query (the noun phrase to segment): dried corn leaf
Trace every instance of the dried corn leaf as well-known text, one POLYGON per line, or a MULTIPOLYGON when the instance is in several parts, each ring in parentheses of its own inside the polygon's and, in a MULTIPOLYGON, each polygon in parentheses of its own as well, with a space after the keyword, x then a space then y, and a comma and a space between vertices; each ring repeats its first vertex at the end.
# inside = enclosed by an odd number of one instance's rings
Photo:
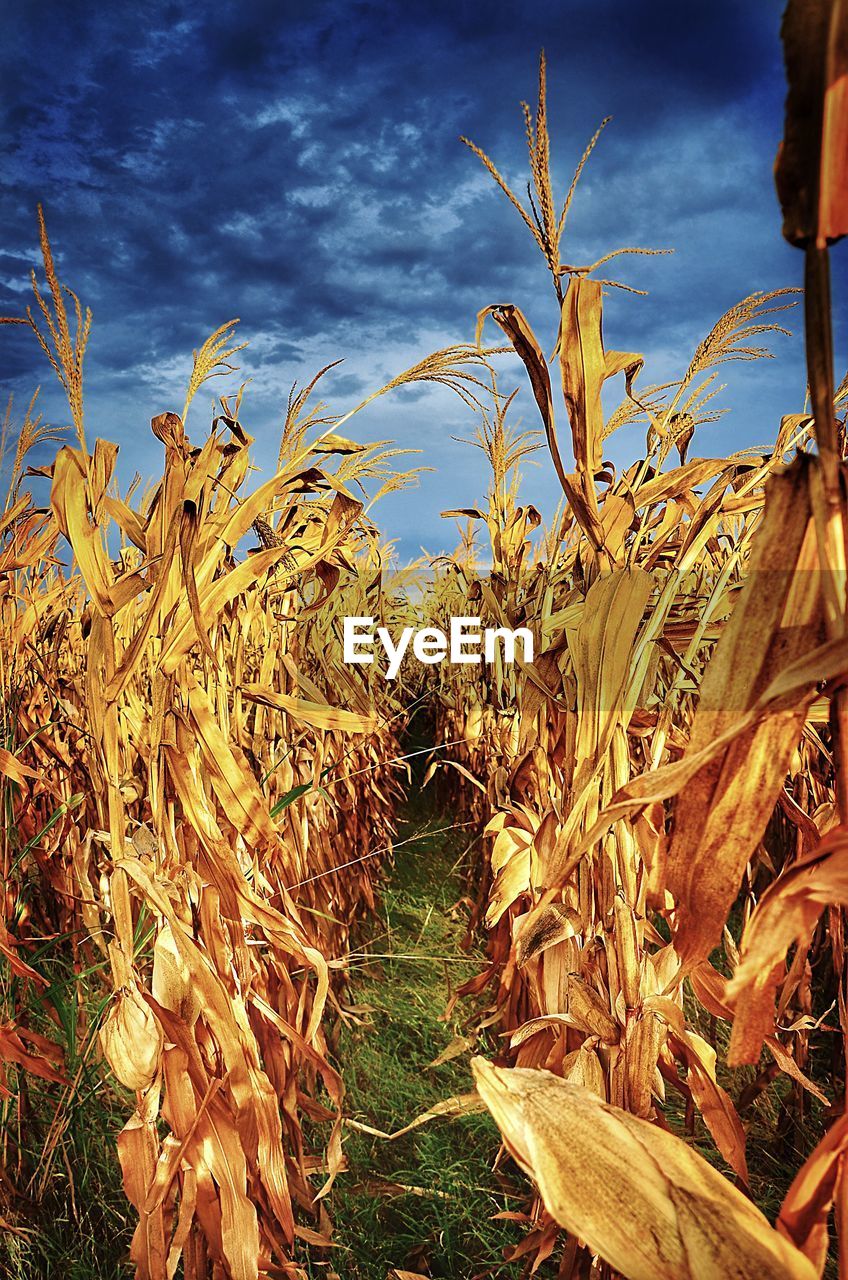
POLYGON ((13 754, 4 748, 0 748, 0 774, 1 774, 20 786, 25 786, 27 779, 38 779, 39 775, 36 771, 24 764, 13 754))
MULTIPOLYGON (((785 679, 788 664, 802 663, 820 641, 822 625, 821 594, 808 485, 813 459, 801 458, 784 474, 769 482, 764 519, 754 538, 749 575, 704 676, 687 754, 708 748, 753 707, 775 680, 785 679)), ((666 865, 666 886, 676 901, 675 946, 685 960, 705 959, 719 939, 746 865, 773 810, 800 735, 813 690, 809 689, 792 707, 771 714, 757 726, 739 735, 685 784, 677 797, 666 865)))
POLYGON ((727 988, 727 997, 736 1010, 727 1061, 734 1065, 758 1061, 763 1040, 773 1033, 775 993, 784 972, 784 960, 790 946, 807 947, 818 919, 827 906, 848 905, 848 833, 841 827, 830 832, 816 849, 798 860, 765 891, 746 926, 740 949, 740 961, 727 988))
POLYGON ((848 1149, 848 1117, 842 1116, 833 1125, 802 1166, 785 1196, 777 1222, 777 1228, 811 1260, 818 1274, 823 1273, 829 1249, 828 1217, 834 1204, 845 1193, 845 1154, 848 1149))
POLYGON ((578 473, 584 478, 584 488, 587 493, 596 473, 601 470, 604 422, 601 394, 605 379, 624 371, 628 393, 644 362, 642 356, 633 353, 605 352, 602 334, 602 285, 597 281, 574 275, 570 280, 563 304, 558 346, 563 393, 571 427, 574 457, 578 473))
POLYGON ((378 724, 376 715, 365 715, 332 706, 325 702, 319 702, 279 692, 251 683, 241 685, 241 694, 247 700, 285 712, 302 723, 319 730, 366 734, 374 732, 378 724))
POLYGON ((772 1227, 754 1205, 680 1139, 601 1101, 594 1094, 544 1071, 495 1068, 482 1058, 471 1060, 478 1090, 498 1124, 510 1153, 537 1183, 548 1213, 629 1280, 722 1280, 729 1275, 741 1280, 815 1280, 818 1274, 807 1258, 772 1227))
POLYGON ((721 1154, 747 1187, 749 1179, 746 1156, 746 1135, 738 1114, 729 1095, 718 1083, 716 1077, 716 1051, 695 1032, 685 1031, 677 1041, 677 1046, 688 1067, 687 1082, 693 1098, 721 1154))

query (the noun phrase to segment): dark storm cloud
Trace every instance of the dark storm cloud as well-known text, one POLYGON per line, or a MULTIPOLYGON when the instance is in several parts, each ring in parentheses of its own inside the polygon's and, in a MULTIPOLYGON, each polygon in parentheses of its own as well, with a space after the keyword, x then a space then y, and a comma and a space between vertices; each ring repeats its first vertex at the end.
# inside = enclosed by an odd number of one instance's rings
MULTIPOLYGON (((276 427, 289 385, 342 355, 347 363, 327 380, 326 396, 341 410, 432 348, 472 337, 475 312, 489 301, 520 302, 549 350, 557 324, 553 293, 522 224, 457 137, 465 133, 487 149, 520 191, 526 180, 519 98, 534 99, 537 50, 548 50, 554 169, 562 188, 601 117, 615 114, 584 176, 569 219, 565 259, 588 262, 621 243, 676 247, 675 257, 625 260, 618 273, 651 297, 611 296, 605 328, 609 345, 645 351, 652 382, 680 375, 694 345, 723 310, 748 291, 797 282, 800 261, 781 241, 770 168, 780 130, 783 91, 776 6, 723 1, 695 9, 678 3, 452 3, 223 3, 206 9, 159 0, 118 8, 26 2, 7 15, 3 61, 0 310, 20 315, 34 247, 34 205, 43 199, 63 273, 95 311, 86 401, 91 431, 121 440, 123 475, 156 470, 158 446, 148 431, 152 413, 180 405, 193 349, 214 326, 237 314, 250 345, 240 361, 252 380, 245 413, 267 465, 276 453, 276 427)), ((437 468, 416 493, 386 503, 382 521, 410 553, 422 541, 436 551, 450 535, 436 513, 472 500, 486 483, 474 452, 450 440, 474 429, 463 406, 436 392, 381 400, 352 428, 363 438, 389 436, 424 450, 421 461, 437 468)), ((701 439, 702 452, 767 440, 781 412, 797 409, 804 387, 797 339, 769 366, 732 368, 728 396, 735 413, 701 439)), ((46 372, 23 330, 4 329, 3 370, 20 403, 46 372)), ((549 510, 556 496, 548 465, 529 473, 527 494, 549 510)), ((65 420, 58 395, 45 385, 44 400, 53 421, 65 420)), ((205 406, 197 405, 192 429, 199 433, 205 406)), ((503 381, 520 380, 513 363, 503 381)), ((640 446, 625 440, 620 457, 640 446)))

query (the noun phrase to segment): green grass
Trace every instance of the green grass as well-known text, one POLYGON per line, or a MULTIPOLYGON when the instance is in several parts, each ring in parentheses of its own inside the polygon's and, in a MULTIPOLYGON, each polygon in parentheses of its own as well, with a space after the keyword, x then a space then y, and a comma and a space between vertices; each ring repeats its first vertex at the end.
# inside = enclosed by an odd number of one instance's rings
MULTIPOLYGON (((134 1212, 124 1196, 114 1140, 128 1116, 128 1106, 103 1079, 96 1052, 89 1052, 104 1002, 103 990, 93 982, 93 972, 77 973, 61 946, 51 946, 38 958, 29 958, 50 983, 41 1000, 31 997, 28 1024, 64 1044, 67 1074, 75 1086, 70 1089, 10 1070, 8 1079, 16 1096, 0 1105, 0 1130, 10 1139, 4 1156, 14 1192, 3 1197, 2 1216, 13 1229, 0 1231, 0 1277, 4 1280, 123 1280, 132 1273, 126 1262, 132 1235, 134 1212), (49 1133, 58 1126, 59 1135, 49 1166, 45 1168, 43 1152, 49 1133), (47 1008, 53 1009, 56 1021, 44 1014, 47 1008)), ((4 993, 7 998, 15 984, 8 982, 4 993)))
MULTIPOLYGON (((387 1132, 395 1131, 444 1098, 471 1091, 470 1048, 436 1068, 429 1064, 462 1033, 460 1019, 470 1011, 461 1006, 450 1023, 443 1016, 452 989, 480 968, 480 954, 463 955, 460 945, 467 917, 464 908, 453 910, 463 891, 458 863, 471 837, 467 831, 427 834, 445 823, 419 804, 399 831, 395 868, 383 890, 381 915, 368 923, 370 961, 364 957, 352 970, 352 1000, 366 1010, 367 1025, 348 1024, 338 1048, 347 1090, 347 1113, 356 1120, 387 1132)), ((520 1242, 526 1229, 513 1221, 492 1221, 494 1213, 526 1209, 527 1189, 513 1169, 491 1172, 499 1147, 498 1130, 486 1112, 455 1118, 438 1118, 393 1143, 349 1129, 344 1145, 350 1169, 340 1178, 329 1205, 336 1229, 332 1266, 343 1280, 385 1280, 390 1266, 420 1271, 434 1277, 469 1278, 496 1269, 508 1277, 518 1274, 517 1266, 504 1267, 503 1248, 520 1242)))

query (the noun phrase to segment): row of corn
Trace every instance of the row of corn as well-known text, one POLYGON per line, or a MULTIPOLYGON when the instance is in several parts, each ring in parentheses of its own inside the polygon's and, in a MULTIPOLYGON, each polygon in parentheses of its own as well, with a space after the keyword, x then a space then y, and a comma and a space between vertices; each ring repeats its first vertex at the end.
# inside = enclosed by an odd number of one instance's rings
POLYGON ((801 4, 790 6, 784 29, 791 91, 778 179, 789 239, 805 248, 809 412, 784 416, 772 447, 719 458, 689 457, 698 428, 716 417, 717 366, 769 354, 759 343, 794 302, 788 292, 750 296, 721 317, 675 382, 644 388, 641 355, 605 349, 602 333, 603 297, 620 282, 595 277, 622 249, 584 267, 560 264, 560 240, 575 184, 557 217, 548 164, 544 59, 536 118, 525 107, 532 182, 526 209, 484 152, 473 148, 526 220, 552 273, 561 317, 555 354, 574 465, 567 470, 559 444, 551 371, 527 319, 517 306, 502 304, 481 312, 479 324, 495 321, 524 365, 564 501, 552 525, 531 539, 540 516, 520 501, 517 467, 536 442, 509 426, 510 401, 493 388, 474 442, 487 454, 493 476, 485 505, 444 514, 468 521, 456 552, 438 568, 427 610, 448 616, 469 599, 486 626, 530 629, 537 641, 533 661, 449 667, 430 677, 442 740, 462 740, 454 768, 431 764, 460 805, 483 817, 485 838, 471 878, 487 946, 487 965, 463 990, 481 1004, 479 1024, 502 1035, 497 1061, 474 1059, 475 1082, 511 1153, 539 1188, 527 1236, 511 1255, 537 1267, 558 1248, 559 1276, 685 1280, 728 1276, 806 1279, 824 1273, 834 1211, 842 1274, 848 1274, 843 1228, 848 1121, 841 1113, 846 1035, 844 909, 848 902, 846 552, 845 383, 833 387, 826 244, 848 230, 844 158, 848 121, 839 93, 848 31, 838 6, 822 5, 816 33, 801 4), (771 1225, 750 1199, 748 1132, 754 1102, 772 1084, 800 1119, 800 1142, 809 1152, 771 1225), (614 431, 645 438, 643 455, 619 471, 605 457, 614 431), (805 1139, 804 1122, 814 1108, 834 1122, 818 1145, 805 1139), (612 414, 603 406, 606 381, 623 376, 625 396, 612 414), (688 1142, 698 1118, 713 1152, 709 1163, 688 1142))

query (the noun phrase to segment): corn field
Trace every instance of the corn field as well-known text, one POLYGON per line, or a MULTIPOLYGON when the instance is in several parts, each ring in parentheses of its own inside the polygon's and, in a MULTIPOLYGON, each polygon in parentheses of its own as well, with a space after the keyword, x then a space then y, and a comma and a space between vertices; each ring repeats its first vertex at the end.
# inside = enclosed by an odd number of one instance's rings
MULTIPOLYGON (((435 351, 345 412, 327 408, 330 366, 290 394, 275 473, 256 481, 246 387, 220 396, 210 425, 201 407, 216 379, 237 384, 238 322, 225 323, 196 350, 183 406, 150 405, 160 475, 119 488, 116 445, 87 434, 83 385, 92 314, 57 274, 44 213, 37 211, 42 263, 25 313, 3 321, 27 328, 68 398, 69 427, 44 424, 35 395, 21 420, 10 401, 4 426, 6 494, 0 521, 0 829, 5 904, 0 929, 0 1274, 53 1275, 31 1250, 59 1182, 79 1212, 69 1128, 79 1098, 97 1096, 115 1119, 113 1165, 131 1227, 119 1274, 143 1280, 216 1280, 359 1275, 334 1251, 352 1133, 393 1140, 351 1116, 346 1089, 345 1029, 362 1021, 352 963, 392 881, 398 823, 419 782, 440 823, 476 833, 457 906, 474 972, 452 990, 444 1016, 464 1029, 445 1054, 465 1057, 467 1087, 406 1124, 446 1125, 479 1108, 498 1125, 498 1167, 519 1179, 505 1256, 476 1274, 549 1275, 569 1280, 801 1280, 848 1274, 848 1123, 844 1110, 848 1034, 848 533, 844 460, 848 381, 834 378, 828 247, 848 231, 848 15, 840 2, 791 0, 782 26, 790 91, 776 177, 786 238, 805 255, 805 287, 749 295, 720 317, 670 381, 652 385, 640 352, 604 346, 603 305, 629 258, 658 250, 619 247, 582 266, 563 261, 570 206, 602 129, 590 141, 564 194, 552 188, 543 55, 536 110, 524 107, 531 179, 525 202, 479 145, 463 139, 524 222, 549 271, 560 332, 550 361, 535 336, 546 299, 481 307, 473 341, 435 351), (443 515, 459 525, 454 553, 400 570, 378 527, 379 498, 416 481, 413 450, 347 437, 348 424, 378 396, 429 382, 460 398, 492 474, 488 492, 443 515), (699 455, 704 427, 718 418, 721 366, 778 357, 788 327, 805 329, 809 383, 779 423, 770 449, 699 455), (366 616, 390 631, 474 616, 486 627, 531 632, 535 653, 486 664, 405 664, 397 681, 342 658, 343 621, 366 616), (556 473, 563 497, 549 521, 521 498, 521 465, 530 455, 556 473), (516 426, 513 387, 505 391, 504 355, 517 356, 540 419, 516 426), (423 707, 431 735, 420 774, 409 768, 409 723, 423 707), (633 443, 631 465, 616 470, 605 454, 613 433, 633 443), (775 1144, 792 1158, 786 1176, 769 1168, 775 1144), (48 446, 54 460, 33 467, 30 451, 48 446), (606 408, 606 383, 622 391, 617 409, 606 408)), ((399 1256, 391 1276, 421 1280, 399 1256)))

